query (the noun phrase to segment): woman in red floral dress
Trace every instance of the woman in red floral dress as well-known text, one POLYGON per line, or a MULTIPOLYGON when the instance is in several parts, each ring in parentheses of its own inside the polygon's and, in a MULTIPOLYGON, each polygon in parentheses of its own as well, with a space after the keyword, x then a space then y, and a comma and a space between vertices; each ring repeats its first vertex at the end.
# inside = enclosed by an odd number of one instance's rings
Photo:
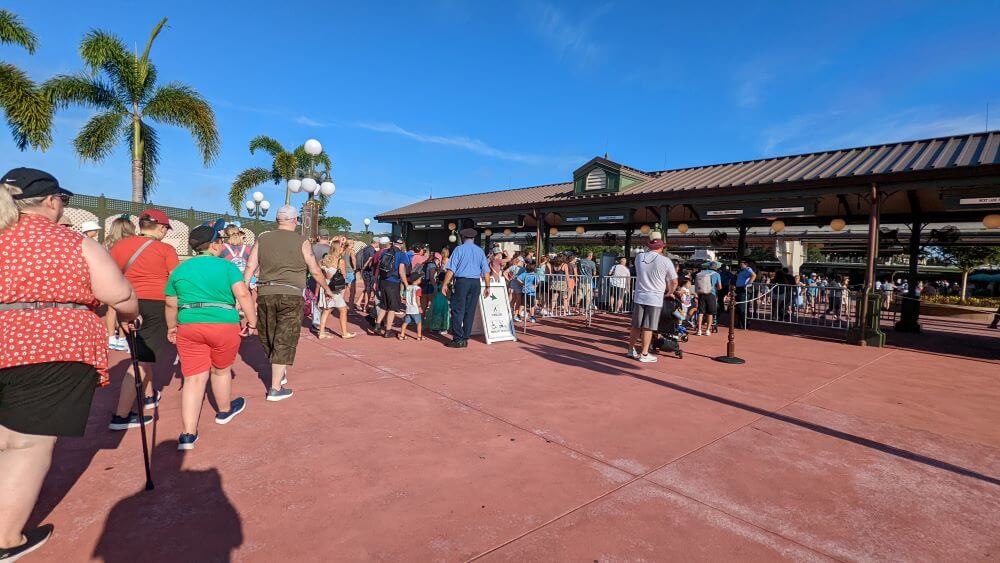
POLYGON ((22 530, 33 508, 51 462, 54 444, 58 436, 83 436, 95 387, 108 384, 107 331, 94 310, 101 301, 116 311, 120 321, 129 322, 139 314, 136 296, 113 260, 98 242, 57 224, 72 193, 60 187, 56 178, 37 169, 17 168, 0 177, 0 560, 16 558, 40 547, 52 533, 51 524, 30 530, 22 530))

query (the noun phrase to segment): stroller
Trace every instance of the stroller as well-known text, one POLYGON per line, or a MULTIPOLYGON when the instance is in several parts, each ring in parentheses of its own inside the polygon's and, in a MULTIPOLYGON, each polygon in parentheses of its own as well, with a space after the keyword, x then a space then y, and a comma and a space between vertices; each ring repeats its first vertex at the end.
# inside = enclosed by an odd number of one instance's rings
POLYGON ((672 314, 681 307, 679 301, 670 296, 664 296, 659 322, 659 330, 654 334, 653 343, 654 347, 664 352, 672 353, 678 358, 683 358, 683 352, 679 344, 689 341, 687 331, 678 320, 672 314))

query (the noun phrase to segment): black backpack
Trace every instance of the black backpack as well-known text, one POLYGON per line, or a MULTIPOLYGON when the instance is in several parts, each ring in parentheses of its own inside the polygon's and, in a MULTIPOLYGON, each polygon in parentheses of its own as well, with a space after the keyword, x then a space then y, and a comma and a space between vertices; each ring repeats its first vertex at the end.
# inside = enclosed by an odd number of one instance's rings
POLYGON ((380 257, 377 268, 380 278, 384 280, 391 276, 396 275, 395 268, 395 255, 397 251, 395 248, 390 247, 385 250, 380 257))

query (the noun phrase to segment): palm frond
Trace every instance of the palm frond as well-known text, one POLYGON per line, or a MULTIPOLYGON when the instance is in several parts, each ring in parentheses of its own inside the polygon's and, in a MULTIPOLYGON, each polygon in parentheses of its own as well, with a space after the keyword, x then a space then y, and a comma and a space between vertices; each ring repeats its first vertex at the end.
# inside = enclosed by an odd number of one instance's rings
MULTIPOLYGON (((158 135, 152 127, 140 120, 139 124, 140 130, 140 142, 142 146, 142 163, 143 173, 142 198, 143 202, 148 201, 154 190, 157 179, 157 168, 160 161, 158 135)), ((130 149, 130 155, 134 147, 134 139, 132 127, 124 127, 124 134, 130 149)))
POLYGON ((96 115, 87 122, 74 140, 74 147, 77 153, 82 159, 100 162, 112 153, 125 125, 126 114, 111 111, 96 115))
POLYGON ((218 154, 220 149, 219 135, 215 123, 214 113, 210 106, 200 94, 188 86, 178 83, 171 83, 157 89, 142 111, 144 116, 161 122, 182 127, 188 129, 202 153, 205 165, 210 164, 218 154))
POLYGON ((246 194, 249 190, 268 181, 273 179, 272 172, 264 168, 255 167, 247 169, 240 173, 234 181, 229 192, 229 202, 238 215, 243 208, 246 194))
POLYGON ((278 154, 286 152, 282 145, 276 140, 271 137, 264 135, 259 135, 251 140, 249 144, 249 148, 252 155, 258 150, 263 150, 269 153, 273 157, 277 157, 278 154))
POLYGON ((94 75, 103 70, 107 78, 118 87, 119 91, 128 97, 130 101, 138 102, 142 98, 143 82, 139 76, 138 65, 135 55, 129 52, 127 47, 120 38, 113 34, 98 30, 92 30, 84 36, 80 46, 80 55, 91 74, 94 75))
POLYGON ((294 154, 285 152, 283 152, 275 156, 273 164, 273 168, 274 170, 280 178, 287 180, 295 177, 295 172, 298 166, 298 162, 294 154))
POLYGON ((52 104, 41 93, 23 71, 11 64, 0 62, 0 84, 4 84, 0 91, 0 108, 4 112, 16 144, 21 151, 30 145, 43 151, 51 145, 52 104))
POLYGON ((295 155, 299 169, 306 170, 311 168, 316 169, 324 167, 319 171, 329 173, 332 167, 332 163, 326 151, 321 151, 319 155, 314 156, 307 153, 304 148, 304 145, 301 145, 295 149, 293 154, 295 155))
POLYGON ((139 90, 137 99, 145 103, 150 94, 153 90, 156 80, 156 71, 155 66, 149 60, 149 56, 153 43, 168 20, 165 16, 154 26, 142 55, 136 59, 136 78, 139 85, 139 90))
POLYGON ((78 104, 101 110, 112 110, 124 112, 128 111, 124 101, 119 99, 111 86, 94 77, 83 74, 75 75, 60 75, 52 78, 42 84, 41 91, 53 104, 58 109, 64 108, 71 104, 78 104))
POLYGON ((37 37, 22 23, 17 15, 5 9, 0 9, 0 43, 18 45, 26 49, 29 53, 33 54, 37 46, 37 37))

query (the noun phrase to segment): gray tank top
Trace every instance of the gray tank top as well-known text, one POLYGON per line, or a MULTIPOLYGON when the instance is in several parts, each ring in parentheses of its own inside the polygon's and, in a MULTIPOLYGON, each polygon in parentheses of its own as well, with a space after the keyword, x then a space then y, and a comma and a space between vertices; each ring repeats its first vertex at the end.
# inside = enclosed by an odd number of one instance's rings
POLYGON ((307 267, 302 251, 302 246, 306 239, 294 231, 276 230, 261 234, 258 238, 258 258, 259 262, 258 279, 258 294, 263 295, 301 295, 306 285, 307 267))

